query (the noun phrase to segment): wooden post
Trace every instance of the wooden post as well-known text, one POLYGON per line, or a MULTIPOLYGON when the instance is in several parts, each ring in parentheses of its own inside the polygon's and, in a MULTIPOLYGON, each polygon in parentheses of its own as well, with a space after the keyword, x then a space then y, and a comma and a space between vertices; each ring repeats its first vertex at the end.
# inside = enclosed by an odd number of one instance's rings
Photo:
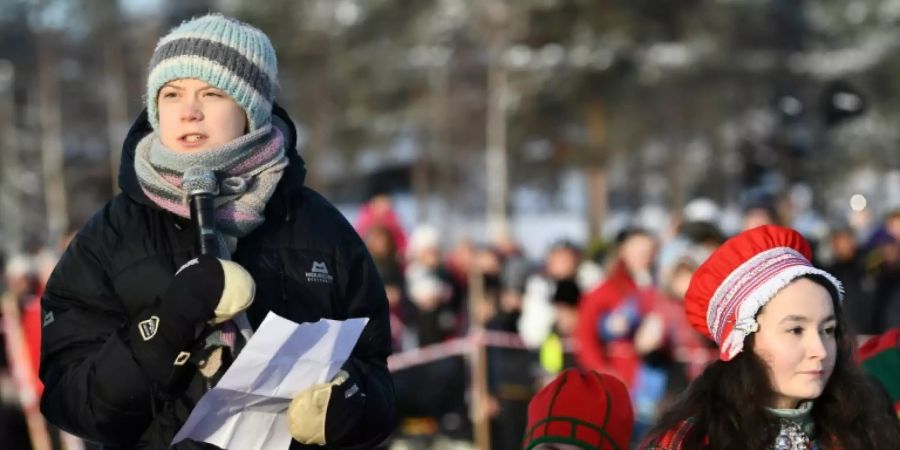
POLYGON ((24 412, 32 450, 52 450, 50 437, 46 423, 40 411, 39 398, 36 386, 31 383, 34 364, 31 360, 22 325, 18 302, 14 294, 8 292, 0 300, 0 316, 4 330, 6 349, 14 382, 17 387, 18 395, 24 412))
POLYGON ((468 311, 469 317, 469 337, 473 339, 472 345, 469 356, 471 385, 471 393, 470 416, 473 426, 475 448, 482 450, 490 450, 491 446, 490 419, 487 405, 489 400, 488 377, 488 365, 487 352, 482 340, 484 325, 479 311, 485 299, 483 275, 474 261, 470 264, 469 273, 468 311))

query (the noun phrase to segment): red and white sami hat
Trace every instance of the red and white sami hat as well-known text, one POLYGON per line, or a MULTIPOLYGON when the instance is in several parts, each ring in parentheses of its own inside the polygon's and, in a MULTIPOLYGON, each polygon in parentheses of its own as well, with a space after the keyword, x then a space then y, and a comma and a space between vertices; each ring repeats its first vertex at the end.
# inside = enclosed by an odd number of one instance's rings
POLYGON ((715 341, 720 348, 720 360, 729 361, 742 351, 745 337, 759 329, 755 318, 759 310, 783 288, 796 279, 806 275, 818 275, 830 281, 842 302, 843 290, 841 283, 830 274, 811 265, 811 248, 800 233, 792 229, 770 225, 764 225, 743 232, 728 240, 713 252, 710 256, 694 273, 685 296, 685 311, 689 321, 694 328, 715 341))

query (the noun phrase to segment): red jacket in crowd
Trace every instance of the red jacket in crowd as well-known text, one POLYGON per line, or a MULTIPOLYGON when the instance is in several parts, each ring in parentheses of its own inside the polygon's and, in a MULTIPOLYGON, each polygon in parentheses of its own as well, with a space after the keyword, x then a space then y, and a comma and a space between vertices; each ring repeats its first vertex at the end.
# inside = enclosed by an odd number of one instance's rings
POLYGON ((620 261, 615 267, 608 278, 598 287, 584 296, 580 301, 578 322, 575 333, 577 362, 584 368, 617 375, 631 390, 634 384, 640 363, 640 356, 633 343, 633 337, 642 317, 653 308, 654 298, 654 291, 640 289, 631 277, 624 265, 620 261))

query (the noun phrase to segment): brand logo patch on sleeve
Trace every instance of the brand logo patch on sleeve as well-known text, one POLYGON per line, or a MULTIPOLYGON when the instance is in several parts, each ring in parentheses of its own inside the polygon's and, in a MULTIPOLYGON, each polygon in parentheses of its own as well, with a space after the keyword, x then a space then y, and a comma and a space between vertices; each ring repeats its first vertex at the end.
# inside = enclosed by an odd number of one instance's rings
POLYGON ((140 333, 144 341, 147 341, 153 338, 157 332, 160 319, 154 315, 148 319, 138 323, 140 333))
POLYGON ((42 327, 45 327, 51 324, 55 321, 55 319, 53 311, 49 311, 45 314, 44 314, 42 323, 42 327))

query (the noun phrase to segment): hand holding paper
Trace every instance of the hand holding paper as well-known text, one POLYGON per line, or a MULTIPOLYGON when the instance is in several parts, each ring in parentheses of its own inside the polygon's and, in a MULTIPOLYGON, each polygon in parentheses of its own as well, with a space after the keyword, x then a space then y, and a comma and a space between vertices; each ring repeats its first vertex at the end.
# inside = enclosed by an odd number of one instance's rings
MULTIPOLYGON (((339 387, 346 383, 349 377, 348 372, 341 370, 332 382, 312 386, 299 393, 291 402, 288 412, 288 417, 290 432, 293 438, 299 442, 305 444, 326 445, 326 419, 328 414, 329 404, 335 387, 339 387)), ((357 392, 345 391, 355 395, 357 392)), ((358 391, 358 387, 354 390, 358 391)))
POLYGON ((203 441, 225 449, 287 449, 292 439, 286 416, 288 408, 296 395, 314 385, 328 382, 334 379, 349 356, 368 320, 362 317, 345 321, 323 320, 313 323, 298 324, 278 316, 270 312, 218 384, 201 398, 184 425, 173 440, 173 444, 185 439, 203 441))

